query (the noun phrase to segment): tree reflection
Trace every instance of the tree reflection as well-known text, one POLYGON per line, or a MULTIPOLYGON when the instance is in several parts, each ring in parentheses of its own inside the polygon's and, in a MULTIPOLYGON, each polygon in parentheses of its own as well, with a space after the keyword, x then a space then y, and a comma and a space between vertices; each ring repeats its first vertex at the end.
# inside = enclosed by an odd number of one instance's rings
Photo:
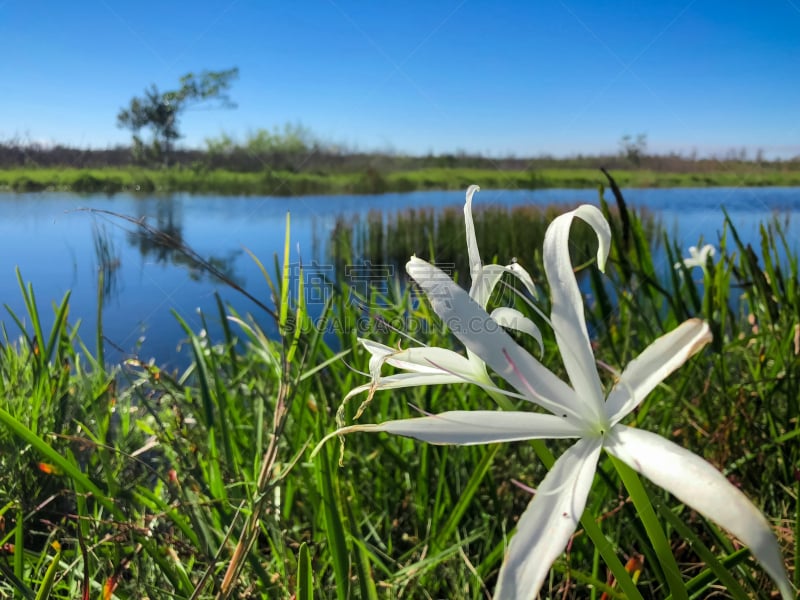
POLYGON ((79 209, 93 214, 109 216, 126 222, 135 226, 135 230, 128 230, 126 236, 129 244, 137 248, 142 256, 163 264, 167 263, 188 269, 190 277, 195 281, 199 281, 206 277, 211 281, 215 280, 236 290, 274 318, 278 318, 278 314, 244 288, 243 278, 237 276, 234 269, 236 259, 242 252, 238 250, 231 251, 225 256, 212 255, 207 258, 203 257, 184 241, 182 223, 175 213, 175 204, 170 200, 158 201, 155 219, 155 225, 151 225, 146 215, 134 217, 103 209, 79 209))
POLYGON ((140 215, 138 219, 127 219, 139 225, 136 230, 126 232, 128 243, 137 248, 142 257, 160 264, 169 264, 186 269, 191 279, 195 281, 201 281, 207 277, 210 281, 215 279, 227 284, 243 285, 243 279, 235 273, 235 263, 242 250, 233 250, 224 255, 210 255, 206 257, 200 255, 184 242, 182 216, 175 211, 176 203, 170 200, 157 202, 155 214, 150 216, 140 215))

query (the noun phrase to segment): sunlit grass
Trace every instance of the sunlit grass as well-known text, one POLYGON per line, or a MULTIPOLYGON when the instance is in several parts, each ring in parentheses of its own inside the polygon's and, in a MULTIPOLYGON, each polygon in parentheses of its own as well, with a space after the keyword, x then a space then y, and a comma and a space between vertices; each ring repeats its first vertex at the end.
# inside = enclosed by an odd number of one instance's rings
MULTIPOLYGON (((292 196, 310 194, 365 194, 422 190, 461 190, 478 180, 485 189, 592 188, 603 184, 603 176, 594 168, 559 168, 516 170, 465 168, 429 168, 410 171, 383 171, 373 168, 362 171, 299 171, 273 170, 266 166, 262 172, 242 172, 208 168, 199 165, 195 168, 176 167, 165 169, 128 168, 110 167, 101 169, 39 168, 0 169, 0 190, 19 192, 68 191, 83 193, 132 193, 177 192, 292 196)), ((621 170, 614 173, 620 185, 628 187, 785 186, 800 186, 800 171, 781 168, 777 166, 740 165, 702 173, 675 173, 645 170, 621 170)))

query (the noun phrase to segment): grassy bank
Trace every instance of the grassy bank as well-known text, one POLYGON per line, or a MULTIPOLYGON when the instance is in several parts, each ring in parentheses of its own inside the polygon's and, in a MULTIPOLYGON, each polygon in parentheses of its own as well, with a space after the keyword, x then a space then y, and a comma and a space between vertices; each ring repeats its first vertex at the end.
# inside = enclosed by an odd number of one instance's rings
MULTIPOLYGON (((93 170, 64 168, 24 168, 0 170, 0 191, 29 192, 54 190, 87 193, 119 193, 181 192, 233 194, 284 195, 403 192, 418 190, 462 190, 475 181, 481 181, 483 189, 594 188, 604 181, 599 170, 578 168, 511 170, 464 168, 431 168, 408 171, 383 172, 370 168, 361 172, 300 172, 278 171, 248 172, 182 168, 160 169, 110 168, 93 170)), ((772 164, 764 167, 740 165, 736 168, 723 168, 717 171, 697 173, 675 173, 647 170, 620 170, 614 173, 620 185, 626 187, 785 186, 800 186, 800 170, 788 170, 772 164)))
MULTIPOLYGON (((39 306, 31 289, 22 285, 28 314, 9 317, 0 335, 0 597, 207 598, 484 598, 493 588, 509 536, 531 496, 515 480, 535 489, 547 471, 532 443, 463 447, 433 446, 382 433, 349 435, 341 468, 335 440, 312 459, 310 449, 335 427, 335 415, 348 391, 369 381, 370 356, 356 341, 357 334, 393 346, 409 347, 406 328, 430 346, 458 347, 425 303, 411 303, 407 291, 389 292, 365 312, 345 285, 338 286, 322 317, 337 337, 335 348, 324 341, 320 323, 311 323, 281 266, 270 280, 281 337, 271 341, 253 322, 219 305, 218 314, 204 316, 225 324, 220 340, 186 329, 193 362, 185 372, 168 373, 144 357, 118 366, 104 365, 102 329, 82 340, 68 321, 68 296, 57 304, 53 328, 42 330, 39 306), (405 330, 393 331, 386 323, 408 323, 405 330)), ((779 228, 765 223, 761 255, 742 245, 728 223, 712 264, 663 274, 654 269, 650 239, 639 215, 620 207, 616 214, 602 204, 615 234, 605 277, 590 262, 580 267, 593 284, 586 310, 598 362, 621 369, 661 334, 694 315, 710 322, 715 341, 651 393, 627 423, 662 435, 710 460, 763 510, 779 539, 794 585, 800 584, 800 444, 800 296, 797 255, 789 254, 779 228)), ((597 548, 581 528, 555 564, 543 593, 552 598, 645 598, 726 596, 739 599, 770 596, 773 585, 732 538, 655 486, 644 483, 684 585, 676 585, 611 464, 604 459, 590 496, 586 515, 602 529, 604 548, 597 548), (624 589, 606 568, 608 556, 617 557, 616 575, 629 578, 624 589), (641 556, 637 573, 625 574, 624 562, 641 556)), ((374 422, 454 409, 494 409, 484 390, 456 384, 377 392, 359 421, 374 422)), ((544 352, 530 348, 550 368, 564 376, 553 331, 522 302, 517 302, 544 331, 544 352)), ((687 252, 657 235, 672 263, 687 252)), ((540 309, 549 314, 548 291, 538 277, 540 309)), ((525 257, 532 273, 542 273, 541 254, 525 257)), ((492 212, 485 212, 477 228, 490 228, 492 212)), ((343 414, 352 423, 359 398, 343 414)), ((546 443, 553 452, 566 447, 558 441, 546 443)), ((484 259, 499 250, 486 245, 484 259)))

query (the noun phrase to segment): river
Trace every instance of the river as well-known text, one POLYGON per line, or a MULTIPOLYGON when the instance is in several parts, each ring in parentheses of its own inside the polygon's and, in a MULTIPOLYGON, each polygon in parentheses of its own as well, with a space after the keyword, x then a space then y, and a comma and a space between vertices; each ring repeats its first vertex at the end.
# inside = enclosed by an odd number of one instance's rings
MULTIPOLYGON (((260 258, 272 273, 275 253, 282 254, 286 212, 291 211, 292 262, 312 266, 323 274, 330 261, 327 242, 339 216, 354 222, 372 209, 389 214, 408 208, 462 207, 465 192, 453 192, 419 192, 373 196, 241 197, 177 194, 168 196, 84 195, 53 192, 30 194, 0 194, 0 302, 22 317, 25 313, 14 270, 19 268, 25 281, 32 282, 44 323, 52 322, 50 306, 71 290, 70 322, 82 321, 80 335, 92 349, 96 324, 98 267, 105 267, 104 334, 111 343, 110 361, 135 355, 176 367, 187 363, 187 348, 178 349, 185 335, 170 311, 176 311, 195 329, 202 327, 198 309, 208 314, 210 323, 217 323, 215 291, 242 313, 251 313, 269 322, 261 309, 212 277, 183 254, 138 233, 135 224, 97 211, 108 211, 141 220, 182 242, 264 302, 270 304, 269 288, 245 248, 260 258)), ((724 206, 745 241, 757 242, 759 225, 776 215, 789 220, 790 241, 797 239, 800 204, 800 188, 624 189, 629 205, 649 209, 687 247, 702 239, 715 244, 722 229, 724 206)), ((475 197, 475 205, 497 205, 598 203, 596 190, 484 190, 475 197)), ((5 307, 0 316, 11 338, 19 333, 5 307)), ((425 247, 417 251, 424 257, 425 247)))

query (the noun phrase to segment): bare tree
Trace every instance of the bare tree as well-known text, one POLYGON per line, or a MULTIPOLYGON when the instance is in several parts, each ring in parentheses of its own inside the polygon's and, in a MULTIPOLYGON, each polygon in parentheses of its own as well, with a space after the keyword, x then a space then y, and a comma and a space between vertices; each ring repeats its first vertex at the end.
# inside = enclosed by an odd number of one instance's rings
POLYGON ((162 161, 167 165, 172 143, 180 137, 178 118, 181 112, 191 106, 210 101, 219 101, 219 108, 234 108, 235 104, 230 99, 227 93, 233 80, 240 74, 237 67, 221 71, 204 71, 197 75, 189 73, 181 77, 179 90, 160 92, 155 84, 145 91, 144 96, 132 98, 128 107, 120 110, 117 117, 117 126, 131 130, 133 135, 133 148, 134 158, 138 161, 162 161), (141 128, 149 128, 152 134, 150 145, 146 145, 138 135, 141 128))
POLYGON ((619 143, 622 156, 635 165, 639 166, 642 158, 646 155, 647 145, 647 134, 639 133, 634 140, 631 135, 627 134, 622 137, 619 143))

